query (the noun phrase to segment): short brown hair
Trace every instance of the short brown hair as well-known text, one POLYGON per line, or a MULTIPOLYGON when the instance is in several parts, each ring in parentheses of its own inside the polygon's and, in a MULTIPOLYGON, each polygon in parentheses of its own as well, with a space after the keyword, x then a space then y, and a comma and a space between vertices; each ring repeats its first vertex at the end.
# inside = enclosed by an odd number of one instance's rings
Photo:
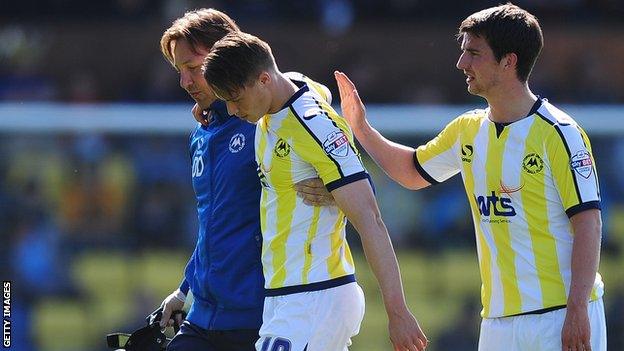
POLYGON ((205 59, 203 67, 205 78, 218 94, 225 93, 230 96, 235 94, 247 86, 263 71, 277 68, 269 45, 260 39, 250 34, 239 32, 234 32, 229 34, 214 44, 210 52, 205 59))
POLYGON ((537 18, 525 10, 510 3, 482 10, 467 17, 460 25, 458 33, 458 39, 462 38, 464 33, 470 33, 485 39, 492 50, 497 61, 500 62, 503 56, 510 53, 515 53, 518 57, 516 74, 520 81, 526 82, 543 47, 543 35, 537 18))
POLYGON ((202 46, 209 49, 219 40, 231 32, 236 32, 240 30, 236 23, 226 14, 220 11, 210 8, 204 8, 187 12, 181 17, 175 20, 172 24, 163 34, 160 41, 161 51, 165 58, 173 65, 173 54, 171 50, 171 42, 180 39, 185 39, 190 45, 192 50, 197 53, 197 47, 202 46))

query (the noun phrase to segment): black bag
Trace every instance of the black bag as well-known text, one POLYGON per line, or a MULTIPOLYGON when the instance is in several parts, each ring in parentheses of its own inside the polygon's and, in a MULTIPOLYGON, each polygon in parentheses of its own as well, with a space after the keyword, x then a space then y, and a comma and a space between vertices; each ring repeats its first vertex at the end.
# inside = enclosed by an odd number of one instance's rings
MULTIPOLYGON (((124 333, 113 333, 106 336, 108 347, 115 350, 136 351, 158 351, 165 350, 171 339, 166 336, 161 329, 160 325, 160 321, 162 317, 162 307, 156 310, 146 317, 147 326, 139 329, 130 334, 124 333)), ((171 318, 174 320, 174 332, 177 333, 180 328, 176 316, 181 315, 184 320, 186 317, 186 312, 182 311, 174 311, 171 318)))

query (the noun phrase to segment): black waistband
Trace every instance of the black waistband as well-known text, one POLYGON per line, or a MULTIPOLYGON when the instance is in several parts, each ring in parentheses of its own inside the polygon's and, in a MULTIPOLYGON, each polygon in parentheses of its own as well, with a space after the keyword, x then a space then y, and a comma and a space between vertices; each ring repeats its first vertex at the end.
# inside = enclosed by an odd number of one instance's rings
POLYGON ((567 307, 567 305, 557 305, 559 306, 554 306, 542 309, 530 311, 512 315, 505 317, 510 317, 527 315, 531 315, 542 314, 562 309, 567 307))
POLYGON ((323 290, 351 283, 356 281, 354 274, 349 275, 324 281, 301 285, 290 286, 279 288, 269 289, 265 289, 265 296, 279 296, 293 294, 303 292, 316 291, 323 290))

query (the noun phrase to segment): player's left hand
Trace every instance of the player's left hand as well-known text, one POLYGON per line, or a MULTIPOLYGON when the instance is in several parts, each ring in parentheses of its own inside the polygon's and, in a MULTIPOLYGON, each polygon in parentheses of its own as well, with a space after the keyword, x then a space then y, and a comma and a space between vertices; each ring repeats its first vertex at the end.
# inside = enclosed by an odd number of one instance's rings
POLYGON ((192 114, 196 121, 207 127, 209 125, 208 114, 205 110, 201 109, 199 105, 196 102, 192 109, 192 114))
POLYGON ((568 307, 564 323, 562 329, 561 337, 562 343, 562 351, 568 351, 572 350, 577 351, 591 351, 591 347, 590 338, 591 332, 587 306, 583 306, 581 307, 568 307))
POLYGON ((312 206, 336 206, 335 200, 322 181, 318 178, 311 178, 300 181, 294 185, 298 197, 303 198, 303 202, 307 205, 312 206))
POLYGON ((399 315, 394 315, 389 318, 389 328, 390 338, 395 351, 421 351, 425 350, 428 344, 428 340, 418 323, 416 319, 408 309, 406 312, 399 315))

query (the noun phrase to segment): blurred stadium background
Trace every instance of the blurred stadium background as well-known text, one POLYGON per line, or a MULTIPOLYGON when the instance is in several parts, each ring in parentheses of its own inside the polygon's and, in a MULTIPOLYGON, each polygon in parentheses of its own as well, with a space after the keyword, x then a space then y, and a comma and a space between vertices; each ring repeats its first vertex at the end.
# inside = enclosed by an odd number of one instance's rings
MULTIPOLYGON (((453 67, 460 51, 453 37, 458 23, 470 13, 501 1, 336 0, 272 1, 111 0, 107 1, 45 0, 1 1, 0 6, 0 276, 12 282, 12 350, 105 350, 104 334, 114 331, 131 331, 142 325, 144 319, 179 282, 196 237, 196 217, 190 179, 187 136, 194 123, 190 115, 191 101, 178 86, 176 73, 160 55, 158 44, 162 31, 188 8, 213 7, 226 11, 246 30, 269 41, 283 70, 297 70, 328 85, 337 96, 332 70, 345 70, 356 82, 375 125, 389 136, 415 146, 427 140, 460 111, 484 104, 466 92, 463 75, 453 67)), ((600 271, 605 279, 609 350, 624 350, 624 180, 618 168, 624 163, 624 2, 620 0, 517 0, 517 4, 539 16, 545 35, 545 48, 530 80, 533 91, 566 108, 586 129, 592 141, 600 177, 603 200, 604 239, 600 271)), ((429 191, 409 192, 392 183, 370 160, 366 160, 377 187, 380 206, 398 252, 409 303, 431 340, 430 351, 475 350, 479 323, 479 278, 469 209, 458 177, 429 191)), ((365 262, 359 253, 358 277, 367 294, 367 315, 359 336, 354 339, 353 351, 389 350, 385 317, 376 286, 365 262)), ((359 247, 359 240, 350 233, 351 245, 359 247)))

